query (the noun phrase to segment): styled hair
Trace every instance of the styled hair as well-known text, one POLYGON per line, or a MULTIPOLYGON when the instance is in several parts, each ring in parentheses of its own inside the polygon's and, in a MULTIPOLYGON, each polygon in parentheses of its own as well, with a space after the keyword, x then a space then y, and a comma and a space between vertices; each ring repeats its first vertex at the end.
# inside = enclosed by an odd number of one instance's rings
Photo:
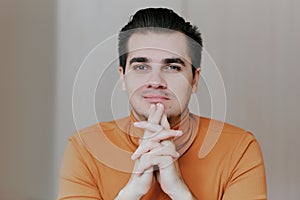
POLYGON ((193 76, 195 73, 195 69, 199 67, 201 62, 202 52, 202 41, 201 34, 196 26, 191 25, 190 22, 187 22, 181 17, 172 10, 165 8, 146 8, 138 11, 131 17, 129 22, 122 28, 119 34, 119 41, 118 45, 119 57, 119 64, 123 69, 124 74, 125 70, 127 58, 127 47, 128 41, 132 34, 139 32, 164 32, 166 33, 174 31, 175 32, 177 31, 184 34, 188 42, 189 51, 189 55, 192 63, 192 68, 193 76))

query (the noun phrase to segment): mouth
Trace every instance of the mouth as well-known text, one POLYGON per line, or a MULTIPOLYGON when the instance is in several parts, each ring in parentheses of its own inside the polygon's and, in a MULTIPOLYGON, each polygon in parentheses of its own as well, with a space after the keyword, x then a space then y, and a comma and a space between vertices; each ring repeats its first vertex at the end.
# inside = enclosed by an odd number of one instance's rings
POLYGON ((143 98, 150 103, 160 103, 170 100, 170 98, 164 95, 154 94, 146 94, 148 95, 144 95, 143 98))

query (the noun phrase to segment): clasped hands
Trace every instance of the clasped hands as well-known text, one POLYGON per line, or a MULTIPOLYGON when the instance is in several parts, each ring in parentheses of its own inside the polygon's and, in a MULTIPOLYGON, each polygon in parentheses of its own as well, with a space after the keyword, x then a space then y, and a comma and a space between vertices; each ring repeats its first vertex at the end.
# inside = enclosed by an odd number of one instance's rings
POLYGON ((151 104, 149 111, 148 121, 143 121, 135 122, 134 126, 144 129, 144 134, 139 142, 139 146, 133 154, 131 158, 135 163, 133 171, 130 180, 120 192, 117 199, 139 199, 148 192, 153 184, 155 178, 156 178, 162 190, 172 199, 193 199, 191 193, 181 177, 179 166, 176 159, 181 155, 177 152, 173 139, 182 135, 182 131, 169 129, 170 127, 163 104, 157 103, 159 104, 151 104), (157 169, 155 172, 153 168, 157 169))

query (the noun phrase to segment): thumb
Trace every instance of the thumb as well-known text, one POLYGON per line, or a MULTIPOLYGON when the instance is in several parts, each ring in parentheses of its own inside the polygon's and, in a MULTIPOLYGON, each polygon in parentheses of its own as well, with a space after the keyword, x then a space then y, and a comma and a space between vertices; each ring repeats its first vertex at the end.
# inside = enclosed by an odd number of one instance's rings
POLYGON ((161 120, 161 126, 165 129, 169 130, 170 129, 170 125, 168 121, 166 113, 164 113, 161 120))

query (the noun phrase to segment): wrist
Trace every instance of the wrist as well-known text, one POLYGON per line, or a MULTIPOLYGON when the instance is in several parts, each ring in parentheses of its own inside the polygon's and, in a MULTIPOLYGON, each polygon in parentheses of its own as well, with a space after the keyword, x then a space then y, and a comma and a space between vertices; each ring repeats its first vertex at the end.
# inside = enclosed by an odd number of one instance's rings
POLYGON ((196 199, 194 197, 188 188, 183 182, 181 185, 181 187, 175 189, 174 187, 174 191, 170 193, 168 193, 168 195, 171 199, 176 200, 192 200, 196 199))
POLYGON ((127 185, 123 188, 122 188, 115 199, 116 200, 124 200, 122 199, 126 200, 130 199, 135 200, 141 199, 141 198, 144 194, 139 191, 141 190, 135 189, 129 185, 127 185))
POLYGON ((192 195, 190 191, 185 191, 183 192, 178 192, 177 194, 169 195, 170 196, 172 200, 193 200, 195 199, 193 195, 192 195))

